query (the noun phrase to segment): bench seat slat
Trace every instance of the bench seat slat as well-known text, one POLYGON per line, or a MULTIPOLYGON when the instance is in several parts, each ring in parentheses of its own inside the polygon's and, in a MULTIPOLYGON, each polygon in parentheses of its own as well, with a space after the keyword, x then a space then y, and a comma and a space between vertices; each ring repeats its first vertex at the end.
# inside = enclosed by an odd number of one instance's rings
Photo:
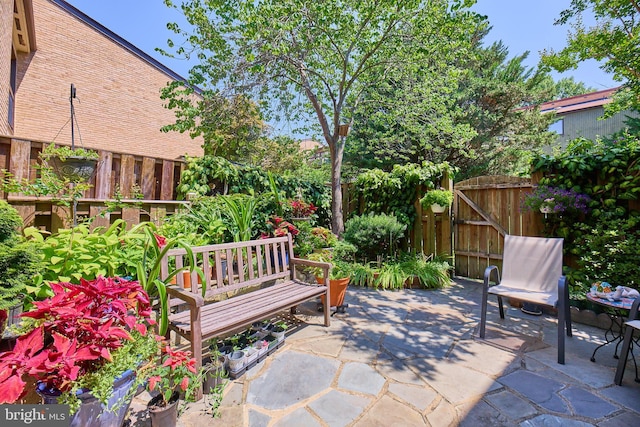
MULTIPOLYGON (((227 330, 233 325, 246 325, 249 319, 260 318, 258 320, 315 297, 325 294, 325 287, 305 284, 289 281, 266 288, 255 290, 246 294, 235 296, 226 300, 209 304, 202 307, 202 332, 203 338, 211 333, 223 329, 227 330)), ((190 311, 183 311, 170 316, 170 323, 174 329, 182 335, 189 335, 191 330, 190 311)))
MULTIPOLYGON (((178 276, 177 285, 168 289, 171 295, 170 304, 173 310, 182 310, 169 315, 169 330, 191 342, 191 350, 196 358, 196 369, 202 366, 203 343, 211 338, 237 332, 253 322, 269 318, 285 310, 322 295, 330 299, 329 287, 315 284, 308 284, 295 280, 295 267, 304 265, 321 268, 325 277, 329 274, 330 264, 298 259, 294 257, 292 235, 248 241, 191 247, 193 259, 206 274, 204 284, 198 286, 192 273, 193 289, 185 289, 182 274, 178 276), (227 293, 232 294, 236 291, 241 291, 224 300, 215 301, 214 296, 227 293), (206 285, 206 291, 201 298, 202 290, 206 285), (212 263, 216 272, 211 274, 212 263)), ((178 268, 185 265, 187 249, 175 248, 166 252, 161 261, 161 279, 166 281, 170 264, 178 268)), ((324 325, 330 326, 330 307, 324 306, 324 325)), ((202 395, 201 389, 195 397, 199 399, 202 395)), ((164 337, 171 338, 168 331, 164 337)))

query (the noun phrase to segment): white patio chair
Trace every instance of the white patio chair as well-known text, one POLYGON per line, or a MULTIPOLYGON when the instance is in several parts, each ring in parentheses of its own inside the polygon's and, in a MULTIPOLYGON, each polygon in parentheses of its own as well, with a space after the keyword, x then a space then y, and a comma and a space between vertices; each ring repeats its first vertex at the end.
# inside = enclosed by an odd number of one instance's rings
MULTIPOLYGON (((640 330, 640 320, 636 320, 638 316, 638 312, 640 305, 640 298, 638 298, 633 302, 628 319, 625 323, 624 330, 624 337, 622 349, 620 354, 617 368, 614 380, 615 384, 622 385, 622 379, 625 370, 629 352, 633 345, 633 335, 636 330, 640 330)), ((636 367, 636 381, 638 381, 637 364, 636 367)), ((636 364, 635 359, 632 352, 633 363, 636 364)))
POLYGON ((566 325, 566 336, 572 336, 568 289, 566 285, 566 278, 562 276, 563 238, 551 238, 529 237, 506 235, 504 241, 502 280, 497 266, 490 266, 485 269, 479 335, 481 339, 485 337, 486 316, 488 295, 492 294, 498 297, 500 316, 504 320, 503 297, 510 298, 539 305, 557 308, 558 316, 558 364, 564 364, 565 342, 563 331, 566 325), (490 286, 491 276, 495 272, 495 286, 490 286))

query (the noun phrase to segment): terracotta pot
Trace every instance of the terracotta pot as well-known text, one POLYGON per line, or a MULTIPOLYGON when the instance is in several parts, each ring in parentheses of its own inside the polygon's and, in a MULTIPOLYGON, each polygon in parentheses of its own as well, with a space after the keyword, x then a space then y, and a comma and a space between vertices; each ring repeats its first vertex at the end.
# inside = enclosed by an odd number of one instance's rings
MULTIPOLYGON (((330 287, 330 307, 337 307, 343 305, 346 292, 350 279, 348 276, 347 278, 335 279, 329 279, 330 287)), ((316 279, 319 284, 323 284, 322 279, 317 277, 316 279)), ((325 303, 325 297, 321 295, 321 299, 323 306, 325 303)))

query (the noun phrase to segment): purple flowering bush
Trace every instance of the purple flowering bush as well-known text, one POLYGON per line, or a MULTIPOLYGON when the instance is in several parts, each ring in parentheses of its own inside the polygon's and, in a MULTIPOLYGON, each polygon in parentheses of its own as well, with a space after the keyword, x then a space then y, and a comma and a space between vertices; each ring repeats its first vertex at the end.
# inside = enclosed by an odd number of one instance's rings
POLYGON ((526 195, 523 201, 521 209, 524 211, 539 211, 543 213, 554 213, 558 214, 566 212, 576 212, 586 214, 589 210, 588 206, 591 199, 588 195, 579 193, 572 190, 568 190, 550 186, 538 186, 534 192, 526 195))

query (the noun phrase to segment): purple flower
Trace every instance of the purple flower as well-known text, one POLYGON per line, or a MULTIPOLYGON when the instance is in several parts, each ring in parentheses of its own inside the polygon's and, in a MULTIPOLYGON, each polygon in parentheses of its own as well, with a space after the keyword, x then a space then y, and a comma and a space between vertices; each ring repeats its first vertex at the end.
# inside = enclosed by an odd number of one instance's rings
POLYGON ((555 187, 545 186, 538 186, 534 192, 526 195, 522 202, 521 207, 521 211, 538 211, 558 213, 562 213, 568 211, 578 212, 586 214, 589 210, 588 205, 591 200, 589 196, 570 190, 555 187))

